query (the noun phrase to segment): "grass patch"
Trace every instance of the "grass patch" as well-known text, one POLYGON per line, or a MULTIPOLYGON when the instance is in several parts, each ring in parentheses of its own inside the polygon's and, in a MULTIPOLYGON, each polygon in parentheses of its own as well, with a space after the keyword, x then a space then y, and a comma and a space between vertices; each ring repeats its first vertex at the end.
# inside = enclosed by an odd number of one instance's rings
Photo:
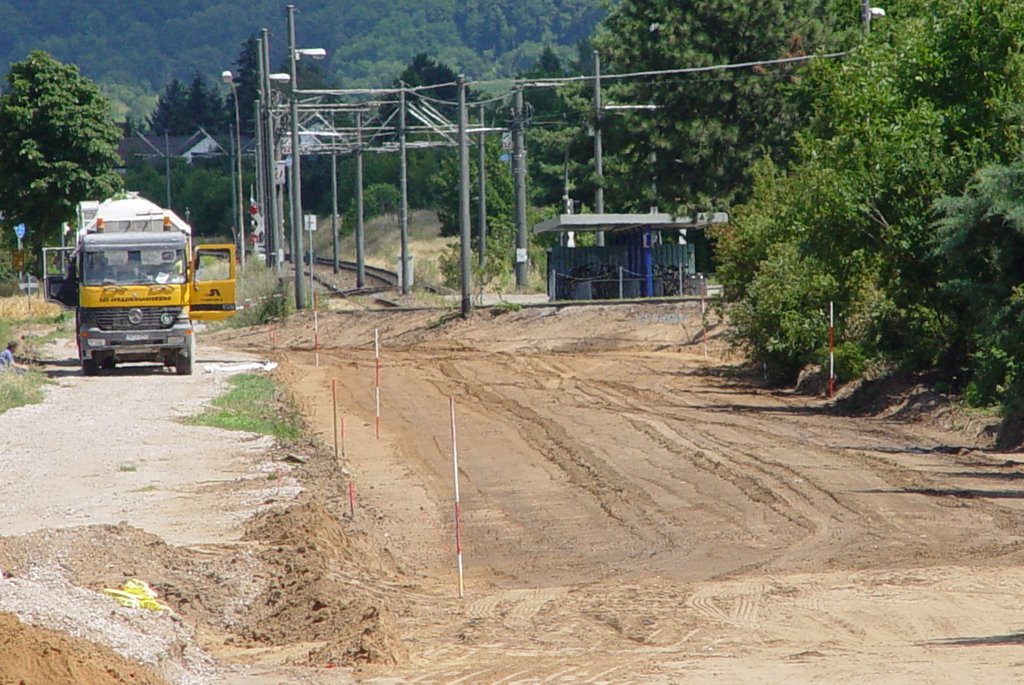
POLYGON ((228 379, 231 389, 224 395, 212 402, 212 406, 203 413, 189 420, 192 425, 202 425, 274 436, 283 441, 293 441, 301 438, 302 428, 298 413, 293 406, 282 397, 272 379, 258 374, 239 374, 228 379))
POLYGON ((152 492, 158 489, 156 485, 151 484, 129 491, 135 493, 139 493, 152 492))
POLYGON ((264 324, 287 317, 291 311, 292 293, 287 279, 279 279, 274 271, 258 260, 250 259, 245 268, 239 275, 236 299, 243 308, 234 316, 224 321, 224 326, 233 328, 264 324))
POLYGON ((118 470, 120 472, 136 472, 138 469, 136 465, 129 463, 126 463, 119 465, 118 470))
POLYGON ((56 323, 66 318, 67 314, 59 305, 44 301, 41 295, 21 296, 0 297, 0 319, 13 322, 30 323, 56 323))
POLYGON ((522 310, 522 304, 504 300, 500 300, 493 304, 491 308, 493 313, 497 315, 513 312, 518 312, 522 310))
POLYGON ((47 379, 39 372, 30 370, 25 372, 4 371, 0 372, 0 414, 15 407, 37 403, 43 400, 42 388, 47 379))

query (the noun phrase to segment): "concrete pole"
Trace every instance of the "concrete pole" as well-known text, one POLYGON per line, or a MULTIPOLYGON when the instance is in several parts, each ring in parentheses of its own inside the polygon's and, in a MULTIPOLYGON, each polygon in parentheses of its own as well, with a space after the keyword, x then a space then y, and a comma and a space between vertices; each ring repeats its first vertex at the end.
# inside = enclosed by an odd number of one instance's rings
MULTIPOLYGON (((233 214, 232 222, 237 223, 239 215, 238 202, 238 197, 236 194, 236 166, 234 162, 237 151, 235 144, 235 129, 229 122, 229 145, 231 156, 232 216, 233 214)), ((238 239, 240 228, 236 226, 233 232, 234 234, 232 237, 234 242, 238 239)), ((244 243, 242 243, 242 250, 244 250, 244 243)))
POLYGON ((276 178, 276 170, 278 158, 277 144, 275 140, 275 127, 270 86, 269 31, 264 27, 261 31, 261 93, 263 94, 265 123, 264 122, 266 155, 265 186, 266 203, 265 217, 268 245, 269 260, 268 265, 272 263, 278 276, 280 276, 282 267, 280 256, 283 251, 283 237, 281 215, 281 206, 278 200, 276 178))
POLYGON ((526 152, 525 148, 523 90, 521 85, 516 85, 514 97, 513 136, 513 159, 516 239, 515 244, 515 274, 517 291, 526 287, 528 263, 525 258, 527 245, 526 190, 526 152))
POLYGON ((468 123, 465 75, 459 74, 457 78, 459 115, 458 126, 459 174, 459 202, 461 311, 462 317, 468 317, 471 313, 470 240, 470 191, 468 136, 468 123))
POLYGON ((332 232, 333 264, 333 272, 336 276, 340 271, 339 257, 338 215, 338 196, 337 173, 337 155, 335 151, 332 151, 331 156, 332 201, 332 220, 331 224, 332 232))
POLYGON ((303 282, 303 242, 302 233, 303 229, 300 162, 300 147, 298 129, 297 86, 296 46, 295 33, 295 5, 287 5, 289 40, 289 57, 291 92, 290 104, 291 134, 291 180, 293 201, 291 209, 292 223, 291 229, 292 239, 292 260, 295 272, 294 283, 296 308, 300 310, 306 308, 305 288, 303 282))
POLYGON ((486 190, 487 186, 486 165, 486 135, 483 129, 486 127, 485 114, 485 105, 479 104, 479 121, 480 131, 477 138, 478 148, 478 264, 482 269, 486 262, 487 212, 487 205, 486 190))
POLYGON ((860 5, 860 14, 862 31, 866 36, 870 31, 871 16, 870 5, 870 0, 861 0, 860 5))
POLYGON ((357 111, 356 118, 357 135, 356 152, 356 222, 355 231, 356 245, 357 279, 356 284, 358 288, 365 287, 365 245, 364 222, 363 153, 362 126, 362 113, 357 111))
POLYGON ((400 167, 400 268, 401 294, 406 295, 410 293, 409 280, 408 215, 408 189, 406 135, 406 95, 405 84, 402 82, 400 94, 400 108, 398 125, 399 139, 400 167))
POLYGON ((245 265, 246 249, 245 209, 242 174, 242 156, 240 132, 240 120, 239 105, 236 87, 233 78, 230 85, 233 98, 235 117, 235 126, 234 130, 235 138, 234 144, 237 186, 232 192, 237 192, 237 217, 240 243, 240 266, 244 269, 245 265))
POLYGON ((265 169, 263 143, 262 108, 262 101, 258 95, 253 104, 255 137, 254 152, 255 190, 251 185, 250 190, 250 196, 254 198, 254 202, 261 208, 264 202, 263 187, 263 175, 265 169))
POLYGON ((165 168, 166 196, 166 208, 170 210, 171 208, 171 189, 170 166, 169 143, 169 137, 166 128, 164 134, 165 142, 165 150, 164 154, 165 168))
MULTIPOLYGON (((594 88, 593 98, 594 110, 594 153, 595 193, 595 213, 604 214, 603 161, 602 124, 601 83, 600 60, 598 50, 593 50, 594 88)), ((605 246, 605 236, 604 231, 598 231, 595 237, 597 246, 605 246)))

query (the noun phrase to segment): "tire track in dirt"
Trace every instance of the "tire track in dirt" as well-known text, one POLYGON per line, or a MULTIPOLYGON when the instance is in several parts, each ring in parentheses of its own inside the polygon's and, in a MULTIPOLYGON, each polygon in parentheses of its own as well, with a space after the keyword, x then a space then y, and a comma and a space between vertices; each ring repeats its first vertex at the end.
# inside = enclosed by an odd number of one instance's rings
POLYGON ((557 466, 577 489, 588 492, 607 515, 628 529, 633 536, 648 543, 664 545, 670 540, 662 530, 660 522, 649 514, 657 509, 648 494, 629 484, 595 452, 581 444, 568 430, 553 419, 544 416, 534 409, 489 389, 474 379, 470 379, 450 360, 441 363, 438 368, 447 382, 459 388, 460 393, 487 408, 489 412, 503 415, 517 427, 517 433, 542 457, 557 466))

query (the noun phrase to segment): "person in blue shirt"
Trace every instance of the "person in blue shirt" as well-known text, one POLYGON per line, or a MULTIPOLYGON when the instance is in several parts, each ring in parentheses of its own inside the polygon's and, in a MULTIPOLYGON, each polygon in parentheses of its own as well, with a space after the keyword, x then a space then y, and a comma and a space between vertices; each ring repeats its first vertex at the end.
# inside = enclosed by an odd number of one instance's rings
POLYGON ((17 344, 14 340, 7 344, 6 348, 0 351, 0 371, 17 368, 16 362, 14 357, 14 353, 17 348, 17 344))

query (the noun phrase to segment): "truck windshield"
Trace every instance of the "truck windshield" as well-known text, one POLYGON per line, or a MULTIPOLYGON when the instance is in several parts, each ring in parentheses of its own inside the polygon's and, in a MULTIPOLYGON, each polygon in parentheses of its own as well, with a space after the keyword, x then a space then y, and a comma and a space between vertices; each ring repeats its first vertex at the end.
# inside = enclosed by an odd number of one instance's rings
POLYGON ((177 284, 184 283, 184 251, 180 249, 166 248, 128 248, 109 248, 97 251, 87 251, 84 255, 82 281, 83 285, 129 285, 152 284, 177 284))

